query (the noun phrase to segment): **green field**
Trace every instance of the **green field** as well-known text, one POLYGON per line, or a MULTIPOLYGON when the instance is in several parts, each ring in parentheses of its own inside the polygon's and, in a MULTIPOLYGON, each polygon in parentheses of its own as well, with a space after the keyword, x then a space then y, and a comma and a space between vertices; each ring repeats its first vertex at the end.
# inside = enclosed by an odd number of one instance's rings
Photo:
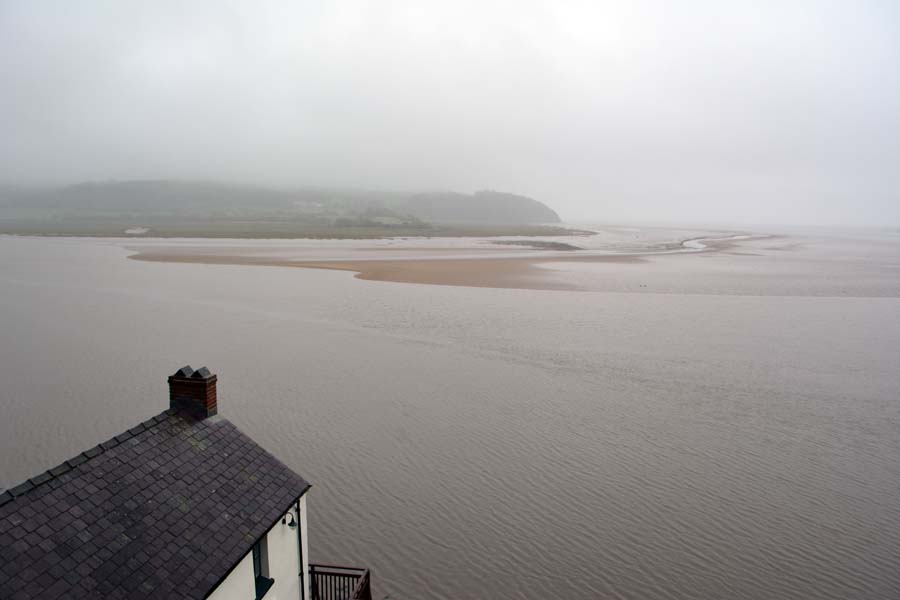
POLYGON ((191 220, 123 220, 40 219, 36 220, 0 220, 0 234, 60 236, 115 237, 146 238, 151 237, 229 238, 334 239, 372 239, 402 237, 485 237, 508 236, 559 236, 591 233, 556 226, 539 225, 442 224, 347 226, 286 220, 231 220, 227 219, 191 220), (137 227, 148 228, 146 234, 126 235, 124 230, 137 227))

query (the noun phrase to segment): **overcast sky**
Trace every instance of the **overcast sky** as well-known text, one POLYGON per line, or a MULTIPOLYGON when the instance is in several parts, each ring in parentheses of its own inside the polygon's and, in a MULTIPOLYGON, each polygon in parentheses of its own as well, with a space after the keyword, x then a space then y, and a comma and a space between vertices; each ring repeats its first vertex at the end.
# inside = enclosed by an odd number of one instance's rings
POLYGON ((900 224, 900 2, 850 0, 710 1, 403 1, 169 2, 0 0, 0 181, 30 183, 142 178, 218 179, 281 185, 335 185, 364 188, 472 190, 490 188, 532 195, 557 209, 567 219, 682 221, 735 223, 900 224))

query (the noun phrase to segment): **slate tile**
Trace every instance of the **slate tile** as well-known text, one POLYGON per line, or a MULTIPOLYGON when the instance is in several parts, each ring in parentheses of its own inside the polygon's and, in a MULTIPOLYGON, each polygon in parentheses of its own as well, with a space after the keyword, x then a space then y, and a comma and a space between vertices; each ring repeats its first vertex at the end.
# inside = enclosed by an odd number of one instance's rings
POLYGON ((26 481, 8 490, 13 496, 21 496, 34 487, 34 484, 30 481, 26 481))
POLYGON ((51 473, 45 472, 30 479, 30 480, 34 486, 38 486, 49 481, 52 477, 51 473))

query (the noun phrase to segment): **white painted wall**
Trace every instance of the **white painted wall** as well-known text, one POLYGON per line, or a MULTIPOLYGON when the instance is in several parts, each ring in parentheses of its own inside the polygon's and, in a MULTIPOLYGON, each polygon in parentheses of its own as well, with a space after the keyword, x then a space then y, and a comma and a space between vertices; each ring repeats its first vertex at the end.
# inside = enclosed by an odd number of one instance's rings
MULTIPOLYGON (((269 561, 269 576, 274 579, 274 584, 263 599, 266 600, 300 600, 300 582, 299 575, 300 569, 298 539, 298 528, 293 529, 279 520, 266 536, 269 561)), ((296 519, 296 509, 290 511, 296 519)))
POLYGON ((253 570, 252 553, 250 551, 231 572, 226 579, 219 584, 208 598, 211 600, 231 600, 235 599, 246 600, 253 600, 255 597, 255 586, 253 570))
MULTIPOLYGON (((269 577, 274 579, 274 584, 264 596, 264 600, 300 600, 300 560, 298 542, 298 530, 282 523, 280 518, 265 536, 268 555, 269 577)), ((209 596, 210 600, 253 600, 255 596, 255 586, 251 548, 247 548, 247 554, 230 574, 209 596)), ((299 519, 295 506, 289 510, 299 524, 299 530, 302 534, 303 542, 303 585, 305 589, 304 598, 309 599, 308 565, 307 520, 306 499, 304 495, 300 500, 300 512, 299 519)))
POLYGON ((311 599, 310 591, 311 587, 309 575, 309 550, 308 543, 309 537, 308 532, 307 509, 306 494, 299 499, 300 511, 300 526, 302 546, 303 569, 302 567, 304 593, 303 598, 307 600, 311 599))

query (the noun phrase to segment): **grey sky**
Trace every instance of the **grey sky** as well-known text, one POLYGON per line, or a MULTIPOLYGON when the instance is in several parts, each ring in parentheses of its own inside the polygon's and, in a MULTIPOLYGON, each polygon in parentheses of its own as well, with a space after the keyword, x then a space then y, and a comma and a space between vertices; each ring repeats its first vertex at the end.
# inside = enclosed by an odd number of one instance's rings
POLYGON ((282 185, 307 184, 371 188, 472 190, 487 187, 532 195, 547 202, 568 219, 900 225, 900 2, 888 1, 546 1, 249 2, 0 0, 0 180, 21 183, 143 178, 222 179, 282 185))

